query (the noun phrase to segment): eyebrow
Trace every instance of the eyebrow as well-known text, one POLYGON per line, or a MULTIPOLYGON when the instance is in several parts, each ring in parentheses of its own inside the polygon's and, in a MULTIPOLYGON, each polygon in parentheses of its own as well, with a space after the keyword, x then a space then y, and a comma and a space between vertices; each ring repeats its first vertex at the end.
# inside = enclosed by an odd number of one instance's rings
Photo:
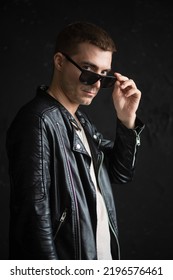
MULTIPOLYGON (((96 65, 90 62, 86 61, 82 61, 81 64, 85 64, 92 67, 93 68, 97 70, 100 68, 96 65)), ((109 72, 113 69, 110 68, 108 69, 103 69, 102 72, 104 71, 109 72)))

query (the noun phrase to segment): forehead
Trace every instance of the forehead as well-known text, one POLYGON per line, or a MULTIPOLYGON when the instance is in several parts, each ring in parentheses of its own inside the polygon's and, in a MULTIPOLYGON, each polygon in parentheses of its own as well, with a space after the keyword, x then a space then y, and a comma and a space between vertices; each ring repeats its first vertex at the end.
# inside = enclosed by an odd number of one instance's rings
POLYGON ((74 57, 75 57, 81 60, 82 61, 91 62, 91 63, 96 65, 101 68, 109 68, 111 67, 112 57, 112 52, 110 51, 105 51, 101 49, 96 46, 89 43, 83 43, 79 44, 77 52, 74 57))

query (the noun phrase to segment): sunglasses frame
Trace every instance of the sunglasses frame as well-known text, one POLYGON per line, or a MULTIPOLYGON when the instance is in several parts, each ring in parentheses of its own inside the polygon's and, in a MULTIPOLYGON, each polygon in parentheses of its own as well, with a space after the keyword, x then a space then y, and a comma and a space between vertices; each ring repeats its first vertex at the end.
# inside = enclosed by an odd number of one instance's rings
POLYGON ((79 77, 80 82, 87 85, 91 85, 97 82, 98 81, 100 81, 101 87, 104 88, 108 88, 114 86, 114 85, 116 81, 116 77, 114 76, 108 75, 104 76, 88 70, 86 70, 82 68, 69 56, 65 53, 62 52, 62 53, 66 58, 66 59, 79 69, 81 71, 81 75, 79 77), (94 78, 95 76, 94 82, 90 83, 86 80, 85 82, 84 80, 81 76, 85 74, 89 74, 89 75, 94 78), (105 87, 105 83, 107 80, 106 86, 105 87), (110 81, 107 81, 108 79, 110 81))

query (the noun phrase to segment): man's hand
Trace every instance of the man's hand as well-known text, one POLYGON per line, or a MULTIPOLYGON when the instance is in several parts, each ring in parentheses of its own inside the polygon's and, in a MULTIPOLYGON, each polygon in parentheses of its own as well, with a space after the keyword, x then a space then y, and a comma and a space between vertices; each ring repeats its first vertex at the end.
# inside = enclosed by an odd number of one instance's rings
POLYGON ((117 114, 117 116, 122 123, 128 128, 133 130, 135 126, 136 112, 138 108, 141 97, 141 93, 139 89, 138 90, 134 81, 124 76, 119 73, 115 73, 117 80, 115 84, 114 89, 112 94, 114 106, 117 114))

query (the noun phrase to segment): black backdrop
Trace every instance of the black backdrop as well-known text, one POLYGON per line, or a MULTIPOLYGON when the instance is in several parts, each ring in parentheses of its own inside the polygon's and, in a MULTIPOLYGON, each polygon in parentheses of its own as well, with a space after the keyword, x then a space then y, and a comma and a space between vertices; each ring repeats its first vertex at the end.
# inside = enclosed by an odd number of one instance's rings
MULTIPOLYGON (((114 58, 113 65, 114 69, 134 79, 143 93, 138 115, 147 124, 142 136, 142 144, 139 155, 135 178, 132 182, 123 186, 119 185, 114 186, 114 191, 117 208, 122 259, 173 259, 173 207, 172 188, 173 124, 173 24, 173 12, 171 8, 171 1, 130 1, 126 3, 122 1, 105 1, 77 0, 70 1, 50 0, 45 1, 27 0, 1 1, 0 18, 1 40, 0 49, 1 84, 0 105, 0 259, 8 259, 8 232, 9 210, 9 190, 8 163, 5 148, 5 140, 6 130, 20 106, 26 102, 34 96, 37 85, 44 83, 49 85, 52 69, 52 52, 57 32, 66 24, 75 20, 87 20, 98 24, 105 28, 112 35, 116 42, 118 51, 114 58)), ((94 121, 100 131, 107 137, 114 138, 115 115, 111 101, 111 93, 106 90, 102 90, 90 107, 84 108, 94 121)))

